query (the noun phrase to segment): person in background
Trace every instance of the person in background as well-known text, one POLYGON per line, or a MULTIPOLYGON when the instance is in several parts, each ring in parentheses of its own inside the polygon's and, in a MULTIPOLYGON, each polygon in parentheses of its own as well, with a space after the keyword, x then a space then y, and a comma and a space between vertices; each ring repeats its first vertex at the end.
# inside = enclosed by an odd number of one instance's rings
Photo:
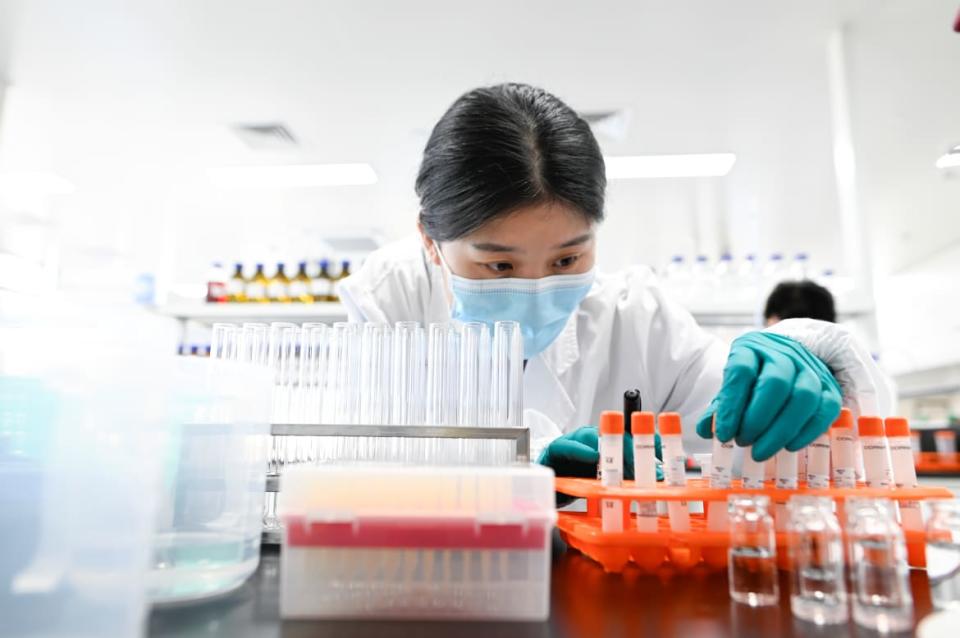
POLYGON ((836 314, 834 298, 827 289, 809 280, 781 282, 776 286, 767 299, 764 313, 765 325, 769 327, 785 319, 800 318, 815 319, 832 323, 836 323, 836 314))

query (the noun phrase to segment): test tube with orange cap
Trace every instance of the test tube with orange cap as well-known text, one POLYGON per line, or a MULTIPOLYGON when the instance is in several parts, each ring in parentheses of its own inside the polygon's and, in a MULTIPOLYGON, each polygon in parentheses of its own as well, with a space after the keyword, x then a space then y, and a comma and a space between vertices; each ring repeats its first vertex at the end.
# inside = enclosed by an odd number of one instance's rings
MULTIPOLYGON (((713 439, 710 476, 709 481, 710 487, 720 489, 728 489, 731 485, 734 445, 733 439, 722 443, 716 433, 716 415, 713 419, 713 439)), ((727 504, 722 501, 709 501, 707 505, 707 528, 712 531, 725 531, 728 526, 727 504)))
MULTIPOLYGON (((655 415, 651 412, 633 412, 631 416, 631 431, 633 436, 634 454, 634 465, 635 485, 640 488, 654 488, 656 484, 655 427, 655 415)), ((655 501, 639 501, 638 505, 637 518, 637 530, 645 532, 657 532, 658 518, 655 501)))
POLYGON ((853 417, 851 411, 847 408, 842 408, 837 420, 832 424, 830 431, 833 487, 852 488, 856 486, 856 460, 855 449, 856 441, 853 429, 853 417))
MULTIPOLYGON (((600 482, 605 487, 621 487, 623 478, 623 445, 624 423, 623 413, 618 411, 603 411, 600 417, 599 428, 600 482)), ((601 505, 602 528, 604 532, 623 532, 623 501, 616 499, 603 499, 601 505)))
POLYGON ((830 436, 828 431, 816 438, 807 448, 807 456, 806 479, 808 488, 815 489, 824 489, 829 487, 830 475, 830 436))
POLYGON ((860 416, 858 420, 858 430, 863 453, 865 478, 867 486, 873 488, 889 488, 893 485, 891 466, 884 429, 883 419, 876 416, 860 416))
POLYGON ((741 469, 742 483, 742 487, 746 489, 762 489, 764 486, 766 462, 755 461, 752 456, 752 447, 749 446, 744 448, 743 464, 741 469))
MULTIPOLYGON (((913 488, 918 486, 911 441, 911 433, 907 419, 902 417, 888 417, 884 422, 884 430, 887 438, 890 454, 893 483, 898 488, 913 488)), ((922 512, 918 501, 899 501, 899 505, 902 525, 906 529, 918 530, 923 528, 922 512)))
MULTIPOLYGON (((680 415, 676 413, 661 413, 658 418, 664 458, 666 484, 671 486, 683 488, 686 484, 686 475, 685 471, 686 457, 683 449, 681 423, 680 415)), ((688 505, 686 501, 669 501, 668 506, 668 513, 670 524, 672 530, 685 532, 690 530, 690 521, 688 505)))

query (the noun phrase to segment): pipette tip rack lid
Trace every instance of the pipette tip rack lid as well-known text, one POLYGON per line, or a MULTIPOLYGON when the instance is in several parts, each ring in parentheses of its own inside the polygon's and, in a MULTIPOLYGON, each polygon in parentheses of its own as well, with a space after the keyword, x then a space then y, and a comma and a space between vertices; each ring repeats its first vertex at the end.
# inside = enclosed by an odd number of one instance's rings
POLYGON ((681 435, 681 421, 679 413, 668 412, 666 413, 661 413, 658 418, 661 435, 681 435))
POLYGON ((861 416, 858 420, 858 430, 860 436, 880 437, 884 436, 884 427, 883 420, 877 416, 861 416))
POLYGON ((652 435, 655 431, 655 415, 651 412, 634 412, 631 416, 631 431, 633 435, 652 435))
POLYGON ((907 419, 902 417, 889 417, 885 419, 885 431, 887 437, 906 437, 910 435, 910 429, 907 419))
POLYGON ((847 408, 842 408, 838 417, 831 426, 831 428, 842 428, 853 429, 853 419, 852 412, 847 408))
POLYGON ((614 411, 603 411, 600 416, 599 433, 609 435, 624 434, 624 418, 622 412, 614 411))

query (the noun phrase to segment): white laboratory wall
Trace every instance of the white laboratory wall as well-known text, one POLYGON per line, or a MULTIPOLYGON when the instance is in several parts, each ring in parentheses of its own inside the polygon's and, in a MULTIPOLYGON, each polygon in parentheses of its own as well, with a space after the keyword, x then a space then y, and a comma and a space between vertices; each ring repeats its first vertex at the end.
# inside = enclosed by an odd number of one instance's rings
POLYGON ((960 84, 957 80, 960 63, 960 35, 950 30, 957 11, 956 1, 941 0, 917 3, 881 3, 850 26, 847 33, 852 125, 857 154, 858 182, 861 206, 866 216, 875 272, 875 290, 881 343, 887 368, 897 374, 960 362, 960 216, 960 171, 952 174, 936 170, 933 162, 951 146, 960 143, 960 84))

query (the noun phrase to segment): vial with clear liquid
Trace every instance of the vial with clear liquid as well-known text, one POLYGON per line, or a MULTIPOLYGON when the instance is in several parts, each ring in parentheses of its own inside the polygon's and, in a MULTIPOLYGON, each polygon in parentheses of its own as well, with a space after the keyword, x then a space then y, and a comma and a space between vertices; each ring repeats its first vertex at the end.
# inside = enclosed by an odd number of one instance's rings
POLYGON ((852 574, 853 592, 853 616, 856 623, 864 628, 884 633, 906 631, 912 629, 913 613, 913 602, 910 587, 905 543, 903 533, 896 520, 895 508, 889 499, 848 499, 847 504, 847 533, 852 574))
POLYGON ((841 530, 833 509, 833 503, 830 498, 806 496, 792 496, 788 504, 789 519, 788 528, 790 557, 793 570, 792 577, 791 609, 794 616, 817 625, 839 624, 846 623, 848 618, 847 601, 844 574, 844 557, 841 530))
POLYGON ((733 601, 753 606, 777 605, 779 599, 774 522, 769 513, 769 498, 761 495, 732 495, 728 500, 730 543, 728 559, 729 593, 733 601))
POLYGON ((926 550, 927 570, 931 591, 931 598, 934 606, 939 609, 950 610, 960 610, 960 501, 931 501, 931 517, 927 525, 926 540, 926 550))

